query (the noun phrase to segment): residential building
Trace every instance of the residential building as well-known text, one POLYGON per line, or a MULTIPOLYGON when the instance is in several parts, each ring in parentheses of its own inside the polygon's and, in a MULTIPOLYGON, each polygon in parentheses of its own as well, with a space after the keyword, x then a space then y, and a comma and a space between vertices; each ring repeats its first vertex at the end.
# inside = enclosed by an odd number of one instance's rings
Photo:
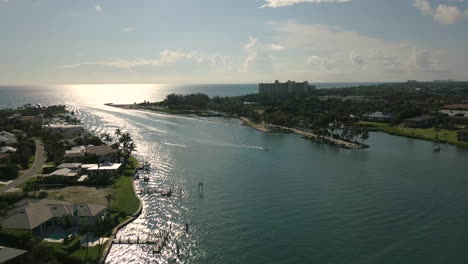
POLYGON ((31 231, 34 236, 42 236, 47 229, 61 225, 62 217, 69 216, 73 225, 77 225, 95 222, 99 217, 103 217, 106 211, 106 206, 102 205, 86 203, 78 203, 74 204, 64 201, 44 199, 25 199, 16 203, 8 216, 4 217, 0 222, 4 228, 18 229, 31 231))
POLYGON ((468 115, 464 116, 450 116, 449 115, 448 120, 455 124, 464 125, 468 125, 468 115))
POLYGON ((46 126, 44 128, 61 133, 66 139, 74 138, 79 136, 86 132, 83 126, 81 125, 60 124, 59 124, 50 124, 46 126))
POLYGON ((116 154, 118 150, 117 149, 113 149, 111 146, 107 145, 104 145, 100 146, 90 146, 86 148, 86 155, 89 156, 97 156, 101 162, 104 161, 112 161, 115 157, 116 154))
POLYGON ((406 119, 403 121, 403 125, 406 127, 413 128, 427 128, 433 126, 437 121, 437 117, 433 116, 426 115, 422 116, 406 119))
POLYGON ((6 146, 4 147, 0 147, 0 153, 14 153, 18 150, 15 148, 10 146, 6 146))
POLYGON ((66 150, 65 152, 65 156, 64 156, 66 160, 78 160, 86 155, 86 147, 84 146, 76 146, 69 150, 66 150))
POLYGON ((374 122, 393 122, 391 121, 395 120, 396 116, 394 113, 378 112, 372 112, 374 113, 369 113, 362 115, 362 119, 367 121, 374 122))
POLYGON ((83 167, 87 168, 87 173, 89 177, 98 176, 102 177, 103 176, 108 176, 115 177, 121 169, 122 165, 121 163, 116 163, 104 162, 106 163, 94 164, 92 165, 94 166, 88 166, 92 164, 84 164, 83 167))
POLYGON ((461 141, 468 142, 468 129, 465 129, 458 132, 458 140, 461 141))
MULTIPOLYGON (((0 263, 5 263, 8 261, 10 261, 17 258, 26 253, 27 253, 27 251, 18 249, 1 246, 0 247, 0 263)), ((18 260, 15 260, 15 264, 16 262, 18 260)))
POLYGON ((281 83, 277 80, 273 83, 260 83, 258 86, 258 91, 260 94, 277 95, 303 95, 308 93, 314 90, 316 86, 309 85, 307 81, 303 82, 297 82, 288 80, 287 82, 281 83))
POLYGON ((3 145, 9 146, 17 143, 17 140, 15 135, 11 133, 5 131, 1 131, 3 132, 0 132, 0 144, 5 144, 3 145))

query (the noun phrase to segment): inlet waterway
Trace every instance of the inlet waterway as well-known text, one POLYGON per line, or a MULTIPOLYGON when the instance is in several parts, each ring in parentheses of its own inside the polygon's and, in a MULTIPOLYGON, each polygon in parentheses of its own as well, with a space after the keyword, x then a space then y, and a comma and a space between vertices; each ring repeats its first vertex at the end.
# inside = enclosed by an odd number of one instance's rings
MULTIPOLYGON (((137 157, 152 164, 149 182, 136 181, 137 190, 148 187, 171 188, 175 195, 169 198, 153 195, 142 195, 143 211, 140 217, 120 231, 118 235, 124 237, 143 235, 165 229, 172 225, 171 238, 161 254, 153 254, 149 245, 113 245, 106 263, 370 263, 468 263, 468 209, 468 150, 444 145, 442 152, 432 152, 435 143, 372 132, 368 144, 372 147, 364 150, 347 150, 308 141, 294 134, 265 134, 244 126, 236 119, 176 116, 135 110, 125 110, 102 105, 109 102, 120 103, 148 100, 161 97, 165 93, 152 88, 130 91, 118 88, 97 92, 87 88, 48 88, 41 104, 67 103, 88 128, 96 133, 113 132, 117 127, 132 134, 138 147, 137 157), (199 197, 198 182, 204 183, 204 195, 199 197), (176 244, 180 249, 180 259, 176 255, 176 244), (189 234, 185 232, 185 223, 189 223, 189 234)), ((11 101, 26 103, 32 88, 6 92, 0 88, 0 104, 8 105, 11 101)))

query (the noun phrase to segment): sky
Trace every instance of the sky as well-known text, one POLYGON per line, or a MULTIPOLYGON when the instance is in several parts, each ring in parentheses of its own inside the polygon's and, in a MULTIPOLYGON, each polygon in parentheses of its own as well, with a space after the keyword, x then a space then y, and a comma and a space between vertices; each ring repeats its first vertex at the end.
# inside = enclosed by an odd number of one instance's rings
POLYGON ((20 85, 114 83, 251 83, 290 80, 316 82, 380 82, 445 79, 468 80, 468 0, 131 0, 0 0, 0 85, 20 85))

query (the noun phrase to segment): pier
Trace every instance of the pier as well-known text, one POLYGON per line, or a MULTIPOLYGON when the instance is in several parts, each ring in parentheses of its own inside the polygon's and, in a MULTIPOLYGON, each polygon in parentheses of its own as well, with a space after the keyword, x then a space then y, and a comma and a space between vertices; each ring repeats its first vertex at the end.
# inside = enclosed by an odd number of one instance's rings
POLYGON ((169 238, 171 227, 168 228, 168 229, 159 233, 155 235, 144 236, 140 237, 141 236, 131 237, 117 237, 113 240, 112 244, 125 245, 153 245, 153 250, 152 248, 153 253, 160 253, 169 238))
POLYGON ((161 194, 161 196, 168 197, 172 195, 172 190, 170 189, 166 189, 148 188, 142 188, 140 191, 140 195, 151 194, 161 194))

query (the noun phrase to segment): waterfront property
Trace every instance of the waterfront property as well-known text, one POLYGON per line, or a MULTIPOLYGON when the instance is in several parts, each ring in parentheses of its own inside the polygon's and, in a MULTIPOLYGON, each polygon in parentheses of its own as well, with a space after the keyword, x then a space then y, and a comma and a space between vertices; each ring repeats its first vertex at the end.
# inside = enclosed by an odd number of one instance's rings
POLYGON ((468 142, 468 129, 465 129, 458 132, 458 140, 461 141, 468 142))
POLYGON ((85 128, 81 125, 60 124, 50 124, 44 127, 47 129, 53 131, 58 132, 63 135, 66 139, 69 139, 74 138, 80 136, 85 133, 85 128))
POLYGON ((316 86, 309 85, 307 81, 301 82, 296 83, 295 81, 290 81, 289 79, 286 83, 281 83, 277 80, 273 83, 260 83, 258 86, 258 91, 260 94, 275 95, 303 95, 308 93, 314 90, 316 86))
POLYGON ((86 155, 89 156, 93 156, 97 157, 100 161, 112 161, 115 157, 115 156, 118 151, 119 150, 115 149, 108 145, 103 145, 101 146, 90 146, 86 148, 86 155))
POLYGON ((403 121, 403 125, 406 127, 411 128, 427 128, 432 126, 436 123, 437 119, 435 116, 423 115, 425 116, 422 116, 406 119, 403 121))
POLYGON ((0 246, 0 263, 5 263, 8 261, 10 261, 19 257, 26 253, 27 253, 27 251, 14 248, 0 246))
POLYGON ((391 121, 395 120, 396 116, 394 113, 380 112, 375 112, 371 113, 367 113, 363 115, 362 114, 362 119, 371 122, 393 122, 391 121))
POLYGON ((106 206, 102 205, 87 203, 79 203, 73 204, 65 201, 44 199, 25 199, 14 204, 14 208, 10 211, 8 216, 2 219, 1 223, 4 228, 17 229, 30 231, 35 236, 42 237, 47 230, 61 227, 64 217, 70 217, 70 225, 78 225, 88 223, 94 223, 99 218, 104 216, 106 210, 106 206))

